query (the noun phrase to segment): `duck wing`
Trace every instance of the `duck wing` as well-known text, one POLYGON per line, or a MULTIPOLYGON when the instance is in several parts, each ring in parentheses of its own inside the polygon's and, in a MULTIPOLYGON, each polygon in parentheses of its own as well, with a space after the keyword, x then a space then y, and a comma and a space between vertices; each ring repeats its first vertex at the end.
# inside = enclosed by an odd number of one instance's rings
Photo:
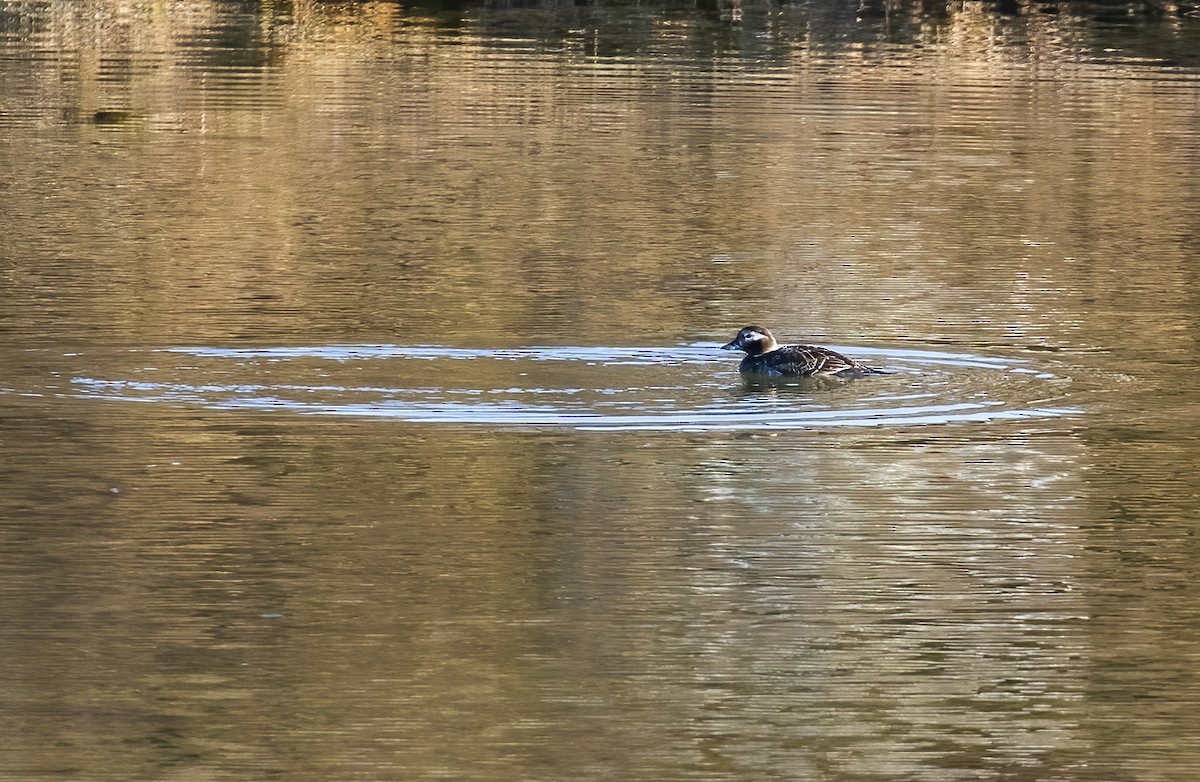
POLYGON ((765 355, 771 372, 787 376, 826 376, 847 373, 870 372, 867 367, 850 358, 830 349, 811 345, 794 345, 783 347, 765 355))

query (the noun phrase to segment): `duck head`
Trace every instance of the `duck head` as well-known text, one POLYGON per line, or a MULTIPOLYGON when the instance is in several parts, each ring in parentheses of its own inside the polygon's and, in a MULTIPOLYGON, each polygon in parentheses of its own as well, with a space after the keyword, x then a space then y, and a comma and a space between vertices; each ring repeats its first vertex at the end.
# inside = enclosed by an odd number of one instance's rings
POLYGON ((764 327, 756 326, 747 326, 739 331, 735 339, 720 349, 727 350, 742 350, 750 356, 754 356, 769 352, 777 347, 776 340, 769 330, 764 327))

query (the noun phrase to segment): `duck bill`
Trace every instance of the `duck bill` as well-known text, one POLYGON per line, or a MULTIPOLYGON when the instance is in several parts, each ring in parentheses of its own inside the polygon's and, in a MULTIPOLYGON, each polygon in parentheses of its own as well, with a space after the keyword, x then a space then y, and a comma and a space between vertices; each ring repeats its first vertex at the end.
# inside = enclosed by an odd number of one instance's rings
POLYGON ((720 350, 740 350, 741 347, 736 340, 722 346, 721 346, 720 350))

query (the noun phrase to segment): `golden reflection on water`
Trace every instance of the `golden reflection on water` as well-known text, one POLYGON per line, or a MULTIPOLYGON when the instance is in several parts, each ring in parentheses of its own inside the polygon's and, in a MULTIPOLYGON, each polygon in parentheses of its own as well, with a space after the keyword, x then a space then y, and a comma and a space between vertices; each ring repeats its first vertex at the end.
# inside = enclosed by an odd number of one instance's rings
POLYGON ((1192 780, 1196 770, 1195 474, 1196 174, 1194 19, 1181 9, 1116 25, 1090 6, 926 9, 744 4, 699 8, 410 6, 388 3, 90 2, 0 5, 0 519, 0 644, 7 662, 0 706, 12 731, 1 777, 104 779, 945 779, 1192 780), (701 348, 756 320, 801 341, 976 353, 1054 376, 1038 382, 953 370, 901 376, 907 394, 942 392, 962 403, 1019 393, 1022 405, 1076 409, 1070 416, 936 426, 618 433, 251 412, 167 400, 80 398, 79 378, 188 385, 419 388, 439 401, 463 390, 545 387, 622 394, 635 411, 710 402, 837 411, 861 404, 871 385, 753 397, 724 365, 552 365, 528 374, 522 364, 313 361, 299 382, 287 360, 155 349, 368 344, 494 350, 533 346, 701 348))
POLYGON ((15 220, 48 224, 43 233, 10 238, 15 257, 41 251, 57 261, 31 268, 57 296, 83 260, 114 288, 89 318, 70 302, 41 314, 127 335, 283 338, 295 334, 415 337, 428 328, 462 337, 569 330, 616 339, 634 330, 672 337, 695 334, 697 321, 726 325, 753 314, 849 337, 943 339, 1076 347, 1110 346, 1115 322, 1139 333, 1164 327, 1158 302, 1186 290, 1191 184, 1195 149, 1173 140, 1192 131, 1191 83, 1168 72, 1144 80, 1145 63, 1092 63, 1073 54, 1087 30, 1076 20, 1036 16, 1012 22, 1014 39, 965 34, 993 18, 958 14, 922 48, 830 50, 818 42, 776 41, 773 62, 715 67, 686 48, 673 60, 571 56, 535 37, 520 47, 489 37, 517 12, 478 12, 448 44, 445 30, 421 16, 398 26, 399 6, 298 4, 290 15, 268 5, 249 49, 230 49, 222 31, 246 19, 213 17, 218 5, 170 5, 172 16, 122 16, 120 25, 79 28, 54 15, 34 39, 60 49, 49 67, 14 80, 11 104, 40 104, 52 131, 14 155, 6 200, 15 220), (130 62, 120 75, 81 70, 68 80, 59 69, 112 49, 130 62), (118 127, 63 124, 57 119, 117 108, 141 119, 118 127), (478 306, 481 289, 503 289, 508 296, 478 306), (153 47, 128 36, 162 27, 153 47), (793 60, 792 46, 819 58, 793 60))
POLYGON ((54 454, 20 469, 43 483, 23 508, 5 589, 37 600, 10 603, 0 622, 15 629, 13 712, 66 745, 87 767, 120 768, 100 737, 113 735, 143 763, 175 763, 232 774, 284 765, 305 776, 346 773, 361 762, 382 776, 410 767, 516 779, 529 767, 569 775, 636 775, 687 768, 767 773, 820 761, 850 774, 914 774, 950 755, 1002 770, 1005 754, 1085 752, 1089 740, 1074 729, 1036 727, 1080 720, 1087 681, 1078 664, 1094 655, 1087 636, 1089 577, 1075 561, 1085 554, 1078 443, 1060 436, 1033 443, 1015 429, 986 441, 955 437, 888 444, 857 435, 839 445, 792 449, 764 438, 573 436, 379 429, 365 424, 284 425, 232 412, 221 420, 156 409, 136 414, 111 406, 98 418, 75 402, 54 407, 64 431, 75 414, 92 417, 54 454))

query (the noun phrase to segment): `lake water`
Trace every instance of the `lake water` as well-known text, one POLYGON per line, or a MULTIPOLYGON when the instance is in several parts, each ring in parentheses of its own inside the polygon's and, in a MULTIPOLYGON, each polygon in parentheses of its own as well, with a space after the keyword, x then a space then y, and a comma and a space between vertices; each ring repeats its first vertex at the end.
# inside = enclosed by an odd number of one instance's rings
POLYGON ((466 3, 0 1, 0 778, 7 780, 694 780, 1171 782, 1200 775, 1200 16, 1196 4, 700 2, 466 3), (716 349, 749 322, 769 326, 787 340, 828 345, 889 371, 875 378, 760 388, 741 383, 735 355, 716 349))

